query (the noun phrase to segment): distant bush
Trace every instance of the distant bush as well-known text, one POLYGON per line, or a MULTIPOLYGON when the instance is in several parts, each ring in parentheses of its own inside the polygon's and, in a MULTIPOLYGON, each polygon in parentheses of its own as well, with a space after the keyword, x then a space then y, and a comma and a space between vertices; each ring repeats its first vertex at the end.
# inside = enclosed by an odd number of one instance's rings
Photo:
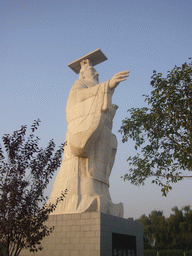
POLYGON ((151 249, 147 249, 145 250, 144 251, 144 256, 192 256, 192 250, 182 251, 184 250, 159 250, 151 249))

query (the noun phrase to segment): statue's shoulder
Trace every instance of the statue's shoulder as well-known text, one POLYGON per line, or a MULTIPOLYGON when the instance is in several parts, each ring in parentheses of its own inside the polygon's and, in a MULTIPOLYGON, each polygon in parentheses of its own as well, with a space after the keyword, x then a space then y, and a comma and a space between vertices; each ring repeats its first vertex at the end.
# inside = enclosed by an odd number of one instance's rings
POLYGON ((97 84, 86 80, 77 80, 76 82, 75 80, 73 87, 72 85, 71 91, 77 90, 86 89, 94 87, 97 87, 101 85, 102 83, 101 84, 97 84))
POLYGON ((74 82, 74 84, 71 89, 72 91, 75 90, 83 89, 88 88, 88 87, 85 82, 81 80, 78 80, 74 82))

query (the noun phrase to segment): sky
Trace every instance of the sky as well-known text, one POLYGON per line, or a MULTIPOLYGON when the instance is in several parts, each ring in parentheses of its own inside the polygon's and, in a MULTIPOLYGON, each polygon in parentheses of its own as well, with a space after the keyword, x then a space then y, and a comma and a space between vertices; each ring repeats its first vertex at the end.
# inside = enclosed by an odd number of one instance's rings
MULTIPOLYGON (((153 70, 163 73, 163 78, 175 65, 180 66, 192 56, 192 0, 100 0, 94 1, 78 0, 1 0, 0 5, 0 67, 1 71, 0 86, 0 137, 17 129, 26 124, 29 128, 34 120, 41 119, 41 124, 37 134, 41 139, 41 143, 44 147, 52 137, 58 146, 64 141, 67 128, 65 108, 69 92, 74 82, 78 77, 67 65, 71 62, 99 48, 103 51, 108 60, 95 67, 99 74, 100 82, 104 82, 120 71, 129 70, 130 74, 127 80, 119 84, 113 96, 113 102, 119 106, 114 119, 113 132, 118 138, 118 148, 115 162, 110 179, 110 194, 114 203, 124 202, 124 218, 138 218, 143 214, 147 215, 153 210, 162 210, 166 217, 171 213, 171 209, 175 206, 181 207, 192 204, 192 179, 186 179, 173 185, 173 189, 166 198, 162 196, 160 189, 157 185, 151 184, 151 179, 147 180, 144 186, 137 187, 128 182, 124 182, 121 176, 128 172, 129 167, 127 161, 128 156, 135 154, 134 145, 131 141, 123 144, 121 140, 121 135, 118 131, 121 125, 121 121, 127 116, 127 110, 133 107, 141 107, 145 106, 143 94, 149 94, 152 90, 150 83, 153 70)), ((50 196, 54 180, 52 179, 46 192, 50 196)))

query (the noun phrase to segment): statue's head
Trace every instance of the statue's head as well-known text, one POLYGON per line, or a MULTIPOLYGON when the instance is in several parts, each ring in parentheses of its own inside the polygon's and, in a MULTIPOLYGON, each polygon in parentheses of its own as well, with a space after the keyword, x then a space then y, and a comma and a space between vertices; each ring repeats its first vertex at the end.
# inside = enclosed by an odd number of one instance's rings
POLYGON ((84 80, 92 82, 96 84, 100 83, 99 82, 99 78, 98 77, 99 75, 93 66, 90 60, 88 59, 84 59, 86 60, 81 61, 80 65, 81 65, 80 73, 79 78, 79 80, 84 80))

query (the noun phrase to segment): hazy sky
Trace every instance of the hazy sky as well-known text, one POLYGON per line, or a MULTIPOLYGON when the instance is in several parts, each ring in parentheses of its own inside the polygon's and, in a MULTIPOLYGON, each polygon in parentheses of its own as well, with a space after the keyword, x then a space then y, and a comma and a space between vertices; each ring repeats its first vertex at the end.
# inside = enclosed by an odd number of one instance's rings
MULTIPOLYGON (((121 120, 127 116, 127 109, 134 107, 140 107, 144 106, 142 94, 149 94, 151 90, 150 81, 154 69, 164 74, 176 65, 180 66, 183 62, 188 62, 188 58, 192 56, 192 0, 100 0, 94 1, 77 0, 0 0, 0 66, 1 70, 0 89, 0 137, 5 133, 10 133, 24 124, 30 126, 35 119, 40 118, 42 122, 38 134, 42 139, 42 145, 46 145, 52 137, 58 145, 65 140, 66 128, 65 109, 69 91, 78 76, 69 68, 67 64, 94 50, 100 48, 109 59, 96 67, 101 82, 110 79, 115 73, 125 70, 130 70, 130 77, 118 86, 113 97, 113 103, 117 104, 119 108, 114 119, 113 133, 118 137, 118 150, 110 181, 110 191, 113 202, 117 203, 121 201, 124 205, 125 217, 132 217, 136 218, 144 214, 149 214, 153 209, 162 210, 167 217, 170 213, 173 206, 181 207, 187 205, 192 205, 192 179, 185 180, 177 184, 173 185, 173 189, 166 198, 162 197, 160 188, 147 181, 145 186, 137 187, 128 182, 124 182, 120 177, 128 171, 128 165, 126 160, 130 154, 134 154, 134 148, 131 142, 123 144, 121 140, 121 135, 117 132, 121 125, 121 120)), ((53 180, 47 190, 48 196, 52 188, 53 180)))

